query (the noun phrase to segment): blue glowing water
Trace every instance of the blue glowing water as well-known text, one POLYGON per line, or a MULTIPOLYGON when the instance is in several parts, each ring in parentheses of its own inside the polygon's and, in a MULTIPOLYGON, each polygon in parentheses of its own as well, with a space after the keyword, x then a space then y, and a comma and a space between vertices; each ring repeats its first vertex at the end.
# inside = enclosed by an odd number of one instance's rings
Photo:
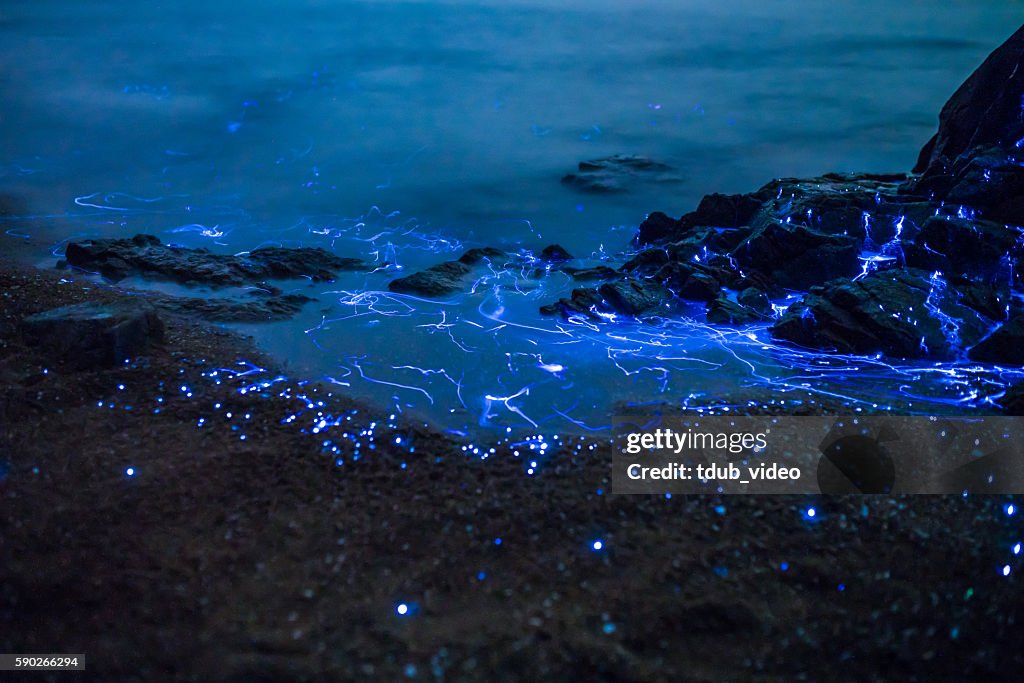
POLYGON ((0 245, 20 244, 28 259, 52 265, 51 252, 71 237, 158 234, 164 241, 234 252, 268 244, 325 246, 342 255, 401 265, 366 274, 345 274, 331 285, 289 285, 319 299, 292 322, 244 327, 299 372, 330 377, 353 393, 467 432, 480 426, 600 429, 614 411, 633 405, 721 405, 838 400, 863 411, 940 412, 985 405, 1012 373, 970 364, 892 366, 878 359, 795 353, 774 345, 762 327, 728 331, 685 320, 596 326, 539 317, 537 307, 567 293, 573 285, 564 275, 483 270, 471 293, 429 302, 387 293, 389 280, 483 245, 533 251, 556 241, 588 263, 620 263, 636 225, 651 210, 685 213, 708 191, 747 191, 776 176, 807 176, 834 170, 890 171, 909 168, 950 92, 1020 20, 1017 9, 1003 2, 890 3, 872 0, 844 9, 808 0, 783 3, 726 0, 399 2, 180 3, 40 1, 0 7, 0 141, 0 193, 14 198, 17 216, 4 218, 0 245), (578 161, 617 153, 645 154, 675 167, 683 181, 672 185, 639 185, 626 195, 586 197, 558 182, 578 161))

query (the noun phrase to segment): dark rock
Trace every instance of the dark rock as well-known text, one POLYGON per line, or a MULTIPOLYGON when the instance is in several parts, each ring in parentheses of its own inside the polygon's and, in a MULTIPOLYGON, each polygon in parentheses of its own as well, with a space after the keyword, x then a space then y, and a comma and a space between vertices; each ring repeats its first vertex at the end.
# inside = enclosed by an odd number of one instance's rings
POLYGON ((855 354, 881 353, 902 358, 952 359, 980 340, 991 326, 991 322, 958 301, 957 294, 941 279, 916 269, 900 269, 875 273, 855 281, 836 281, 814 289, 801 301, 791 306, 771 330, 774 336, 806 347, 855 354))
POLYGON ((682 299, 697 301, 710 301, 717 297, 722 285, 711 269, 694 263, 684 263, 674 262, 668 264, 658 271, 655 279, 668 287, 682 299))
POLYGON ((810 286, 841 277, 852 277, 858 270, 858 256, 861 246, 861 240, 848 235, 831 235, 803 225, 796 225, 773 222, 761 227, 734 251, 733 255, 742 266, 755 268, 768 274, 779 286, 796 289, 806 289, 810 286))
POLYGON ((653 248, 642 251, 624 264, 621 268, 622 271, 640 274, 649 274, 654 272, 670 260, 669 254, 663 248, 653 248))
POLYGON ((972 360, 1002 365, 1019 366, 1024 366, 1024 313, 1019 312, 996 328, 987 336, 971 348, 968 353, 968 357, 972 360))
POLYGON ((476 248, 466 251, 463 255, 459 257, 458 261, 467 265, 475 265, 485 259, 498 258, 506 255, 506 252, 496 248, 489 247, 483 248, 476 248))
POLYGON ((724 295, 720 295, 708 303, 707 310, 707 319, 708 323, 738 325, 749 324, 768 320, 769 316, 730 299, 724 295))
POLYGON ((1024 92, 1024 28, 1021 27, 1001 46, 994 51, 957 90, 940 112, 938 131, 922 150, 914 172, 929 175, 945 174, 959 158, 979 147, 992 146, 1011 150, 1024 136, 1024 120, 1021 116, 1021 105, 1024 92))
POLYGON ((78 369, 85 369, 112 366, 142 352, 152 344, 163 340, 164 326, 154 309, 142 302, 127 301, 107 304, 87 303, 61 307, 26 317, 22 323, 24 339, 78 369))
POLYGON ((299 294, 272 294, 255 297, 249 300, 223 297, 196 298, 174 297, 155 299, 152 303, 161 309, 172 313, 193 315, 215 322, 237 322, 254 323, 288 319, 295 315, 306 303, 316 300, 299 294))
POLYGON ((713 227, 726 228, 734 228, 749 225, 754 216, 761 210, 764 201, 756 195, 748 194, 736 194, 732 195, 714 193, 703 197, 695 211, 683 217, 681 222, 713 227))
POLYGON ((762 208, 763 200, 754 194, 729 195, 716 193, 703 197, 696 210, 683 216, 680 220, 675 220, 660 212, 650 213, 639 228, 637 243, 641 245, 669 240, 676 241, 688 237, 696 227, 728 228, 736 228, 748 225, 755 215, 762 208))
POLYGON ((562 271, 569 275, 574 279, 579 281, 594 280, 601 280, 610 279, 621 276, 620 272, 607 266, 597 266, 595 267, 581 269, 565 267, 562 271))
POLYGON ((463 290, 466 284, 464 279, 472 270, 471 266, 478 264, 486 259, 491 259, 507 256, 506 252, 492 247, 469 249, 455 261, 444 262, 408 276, 393 280, 388 286, 391 292, 414 294, 431 297, 443 296, 463 290))
POLYGON ((772 311, 771 302, 765 292, 752 286, 740 292, 737 297, 737 302, 759 314, 767 315, 772 311))
POLYGON ((577 288, 572 291, 570 298, 563 298, 552 304, 545 305, 540 308, 540 312, 545 315, 561 314, 567 317, 574 315, 584 315, 591 318, 599 318, 596 312, 603 299, 595 288, 577 288))
POLYGON ((546 246, 541 252, 539 257, 543 260, 553 262, 561 262, 573 260, 574 257, 565 249, 561 245, 555 244, 546 246))
POLYGON ((638 316, 652 311, 659 308, 665 309, 665 304, 673 299, 672 292, 656 281, 650 280, 628 280, 604 284, 599 287, 598 291, 605 303, 617 312, 632 316, 638 316))
POLYGON ((907 266, 950 273, 966 274, 986 281, 1009 280, 1011 266, 1021 263, 1024 258, 1024 243, 1018 230, 986 221, 944 216, 933 216, 926 221, 912 242, 905 244, 903 248, 907 266))
POLYGON ((639 232, 637 236, 637 240, 638 244, 643 245, 660 242, 682 230, 678 227, 681 223, 661 212, 653 212, 646 217, 639 227, 639 232))
POLYGON ((423 271, 391 281, 388 286, 391 292, 416 294, 426 296, 444 296, 462 290, 464 286, 463 277, 473 270, 467 265, 459 261, 449 261, 431 267, 423 271))
POLYGON ((219 286, 239 286, 273 278, 292 278, 307 276, 315 280, 331 280, 338 271, 366 269, 368 265, 358 259, 342 258, 319 248, 262 248, 240 255, 214 254, 205 249, 192 249, 163 245, 156 236, 139 234, 130 239, 103 239, 69 243, 64 254, 68 264, 87 270, 98 272, 105 277, 115 281, 134 274, 160 277, 186 284, 203 284, 219 286))
POLYGON ((663 183, 670 182, 680 182, 681 178, 673 173, 670 166, 641 156, 618 154, 604 158, 580 162, 576 173, 567 174, 562 179, 562 183, 582 192, 598 194, 620 193, 628 191, 631 184, 642 181, 663 183))
POLYGON ((939 117, 939 131, 922 149, 915 171, 923 175, 907 184, 906 191, 980 209, 986 218, 1005 223, 1024 224, 1024 169, 1020 165, 1024 143, 1024 119, 1021 115, 1024 87, 1024 26, 991 54, 960 87, 943 108, 939 117))
POLYGON ((640 279, 641 280, 621 280, 616 282, 603 284, 598 288, 579 288, 573 290, 570 298, 562 298, 558 302, 542 306, 540 310, 542 314, 549 315, 560 313, 566 316, 582 314, 594 319, 600 319, 600 314, 616 313, 636 317, 659 312, 671 306, 674 299, 673 293, 657 281, 640 279))

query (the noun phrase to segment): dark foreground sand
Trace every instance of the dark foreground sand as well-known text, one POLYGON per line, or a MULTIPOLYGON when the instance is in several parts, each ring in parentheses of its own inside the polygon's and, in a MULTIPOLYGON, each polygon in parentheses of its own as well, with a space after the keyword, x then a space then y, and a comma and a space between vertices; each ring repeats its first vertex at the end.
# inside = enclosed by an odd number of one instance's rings
POLYGON ((648 681, 671 680, 1021 680, 1024 603, 1011 546, 1021 539, 1020 517, 1005 514, 1006 498, 942 498, 616 497, 608 494, 608 446, 593 450, 558 447, 534 476, 504 447, 483 462, 438 433, 363 407, 292 379, 243 395, 239 388, 277 376, 270 371, 217 383, 202 374, 248 361, 269 367, 240 337, 193 322, 169 319, 166 345, 122 368, 83 372, 67 370, 23 343, 19 318, 60 304, 127 296, 96 284, 5 264, 0 270, 0 652, 85 652, 89 679, 110 681, 209 680, 549 680, 648 681), (352 440, 308 432, 314 413, 351 416, 357 432, 375 421, 373 450, 365 434, 357 461, 352 440), (821 512, 813 523, 800 514, 811 504, 821 512), (281 421, 309 404, 316 406, 288 424, 281 421))

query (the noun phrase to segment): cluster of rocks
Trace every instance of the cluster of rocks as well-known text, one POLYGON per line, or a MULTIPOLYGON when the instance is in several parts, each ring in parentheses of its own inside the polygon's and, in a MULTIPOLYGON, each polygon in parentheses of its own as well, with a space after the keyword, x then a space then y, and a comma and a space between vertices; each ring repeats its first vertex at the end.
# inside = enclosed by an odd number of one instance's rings
POLYGON ((591 194, 614 194, 628 192, 631 187, 638 183, 678 183, 683 179, 676 174, 671 166, 642 156, 634 155, 618 154, 607 157, 579 162, 577 171, 563 176, 562 183, 578 191, 591 194))
MULTIPOLYGON (((973 360, 1007 366, 1024 365, 1024 282, 1024 148, 1024 26, 986 60, 942 109, 938 133, 925 147, 912 174, 828 174, 818 178, 774 180, 753 193, 706 195, 694 211, 676 219, 658 211, 645 217, 635 238, 639 253, 618 268, 571 269, 563 249, 556 259, 546 250, 541 256, 578 280, 598 280, 600 284, 575 288, 568 296, 540 307, 543 314, 611 321, 617 316, 666 317, 703 305, 708 323, 735 325, 766 322, 775 338, 813 349, 853 354, 883 354, 898 359, 973 360)), ((580 164, 580 170, 562 181, 586 192, 622 191, 621 176, 666 174, 670 169, 642 158, 622 156, 580 164)), ((393 282, 392 289, 434 295, 458 291, 472 268, 466 257, 393 282)))
POLYGON ((286 293, 266 281, 304 277, 314 281, 331 281, 340 271, 369 270, 370 266, 362 260, 339 257, 321 248, 295 248, 267 247, 240 254, 217 254, 201 248, 194 249, 161 243, 160 239, 153 235, 139 234, 129 239, 97 239, 69 243, 59 267, 70 266, 97 273, 115 282, 132 275, 173 281, 181 284, 217 287, 247 287, 248 291, 242 296, 188 297, 152 296, 147 306, 169 312, 194 315, 216 322, 261 322, 286 319, 296 314, 312 298, 296 293, 286 293))
POLYGON ((706 196, 695 210, 677 219, 654 212, 641 223, 636 239, 639 253, 613 273, 603 273, 603 285, 574 289, 570 296, 542 307, 541 313, 606 319, 615 314, 641 317, 670 315, 686 303, 703 302, 708 322, 733 325, 769 321, 772 336, 806 347, 843 353, 881 353, 895 358, 968 359, 1010 366, 1024 365, 1024 311, 1021 276, 1024 259, 1024 139, 1024 68, 1024 27, 986 60, 942 110, 938 134, 925 146, 913 175, 833 174, 811 179, 781 179, 747 194, 706 196))
POLYGON ((236 255, 217 254, 203 248, 193 249, 164 244, 155 235, 138 234, 129 239, 99 239, 68 243, 65 253, 66 264, 98 273, 115 282, 131 275, 162 278, 184 284, 201 284, 217 286, 240 286, 260 283, 267 279, 282 279, 308 277, 315 281, 332 280, 339 271, 365 270, 369 266, 360 259, 342 258, 320 248, 293 248, 267 247, 236 255))

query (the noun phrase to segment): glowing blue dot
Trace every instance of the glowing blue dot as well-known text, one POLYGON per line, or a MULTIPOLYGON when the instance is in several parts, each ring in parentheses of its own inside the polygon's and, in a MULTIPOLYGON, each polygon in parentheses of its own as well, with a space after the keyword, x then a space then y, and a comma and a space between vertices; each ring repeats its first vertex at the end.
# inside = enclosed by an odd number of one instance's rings
POLYGON ((726 507, 723 505, 716 505, 714 509, 716 513, 720 515, 724 515, 726 512, 726 507))
POLYGON ((1014 545, 1013 550, 1013 554, 1015 555, 1019 555, 1021 551, 1022 546, 1020 542, 1019 542, 1014 545))
POLYGON ((809 518, 813 518, 815 517, 817 513, 815 507, 811 507, 806 510, 806 516, 809 518))
POLYGON ((784 572, 789 570, 789 563, 787 562, 781 562, 779 566, 779 569, 784 572))
POLYGON ((497 545, 501 545, 502 543, 502 539, 499 537, 494 539, 494 544, 497 545))
POLYGON ((414 678, 417 673, 417 667, 413 664, 410 663, 405 666, 404 672, 407 678, 414 678))
POLYGON ((1015 506, 1012 504, 1008 504, 1005 509, 1007 515, 1010 516, 1014 515, 1016 511, 1015 506))
POLYGON ((482 581, 486 579, 486 572, 482 571, 480 571, 477 575, 477 579, 478 581, 482 581))
POLYGON ((594 551, 599 551, 603 549, 603 542, 600 540, 595 540, 592 545, 594 551))
POLYGON ((397 614, 403 616, 408 614, 409 610, 409 606, 405 603, 401 603, 396 606, 396 610, 397 614))
POLYGON ((845 589, 845 584, 841 583, 839 585, 838 583, 837 589, 839 592, 843 592, 845 589))
POLYGON ((1006 564, 1002 569, 1002 574, 1003 576, 1007 576, 1011 573, 1011 569, 1010 565, 1006 564))
POLYGON ((602 629, 604 633, 610 635, 616 632, 616 628, 615 624, 608 622, 603 625, 602 629))
POLYGON ((135 475, 135 469, 131 467, 127 467, 129 468, 126 468, 125 472, 127 476, 131 477, 135 475))

